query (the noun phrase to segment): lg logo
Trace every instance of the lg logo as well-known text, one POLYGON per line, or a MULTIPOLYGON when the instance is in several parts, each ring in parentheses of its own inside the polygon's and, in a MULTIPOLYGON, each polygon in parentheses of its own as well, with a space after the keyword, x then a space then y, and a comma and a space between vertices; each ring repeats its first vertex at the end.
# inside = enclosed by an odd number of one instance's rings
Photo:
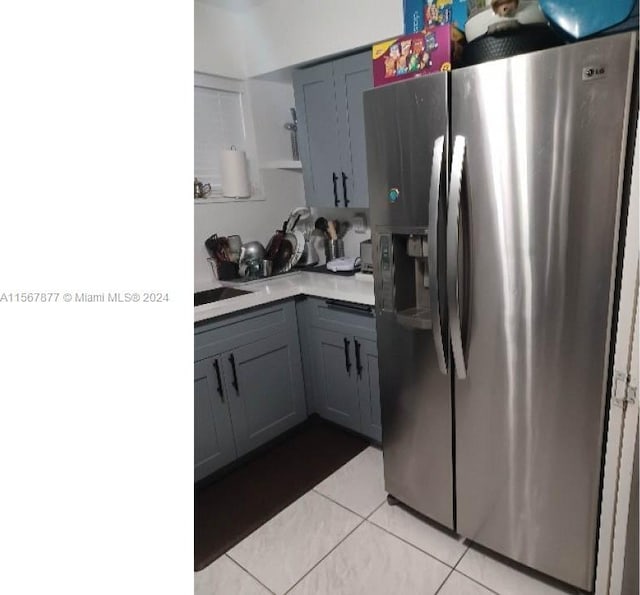
POLYGON ((605 76, 605 68, 600 66, 592 66, 583 68, 582 73, 582 80, 591 80, 605 76))

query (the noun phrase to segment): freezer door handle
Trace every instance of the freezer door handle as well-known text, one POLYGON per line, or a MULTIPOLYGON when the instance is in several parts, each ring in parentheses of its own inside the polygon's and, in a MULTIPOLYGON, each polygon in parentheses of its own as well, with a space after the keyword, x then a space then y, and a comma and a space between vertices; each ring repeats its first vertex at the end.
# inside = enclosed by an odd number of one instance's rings
POLYGON ((439 369, 444 375, 448 373, 443 340, 440 313, 440 304, 438 280, 438 231, 439 209, 441 190, 440 186, 443 158, 445 147, 445 136, 440 136, 434 141, 429 196, 428 260, 429 272, 429 288, 433 336, 439 369))
POLYGON ((457 135, 454 140, 451 169, 450 190, 447 218, 447 288, 449 311, 449 319, 452 348, 457 377, 463 379, 467 377, 467 368, 465 360, 462 336, 462 327, 460 298, 459 259, 460 237, 460 207, 462 188, 463 170, 465 158, 466 143, 464 137, 457 135))

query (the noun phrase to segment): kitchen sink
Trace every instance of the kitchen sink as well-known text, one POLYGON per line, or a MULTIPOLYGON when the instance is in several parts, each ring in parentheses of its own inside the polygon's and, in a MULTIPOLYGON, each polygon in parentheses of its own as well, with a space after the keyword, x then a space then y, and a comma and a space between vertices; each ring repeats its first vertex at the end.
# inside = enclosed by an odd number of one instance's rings
POLYGON ((229 287, 220 287, 195 293, 194 294, 194 306, 198 306, 246 294, 251 293, 250 291, 229 287))

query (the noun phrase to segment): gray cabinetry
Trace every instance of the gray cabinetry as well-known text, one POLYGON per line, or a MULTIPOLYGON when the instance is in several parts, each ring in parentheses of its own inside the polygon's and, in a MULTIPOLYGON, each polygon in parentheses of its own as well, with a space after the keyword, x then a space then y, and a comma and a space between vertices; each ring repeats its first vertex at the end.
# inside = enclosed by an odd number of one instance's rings
POLYGON ((230 413, 226 403, 220 366, 220 358, 216 356, 195 363, 194 386, 194 400, 195 474, 196 480, 209 474, 236 459, 236 449, 233 436, 230 413), (216 374, 216 364, 220 374, 216 374))
POLYGON ((369 50, 361 53, 303 69, 294 72, 293 82, 299 129, 299 143, 307 203, 312 206, 329 207, 368 207, 368 198, 362 93, 373 86, 371 55, 369 50))
POLYGON ((380 398, 378 383, 378 364, 374 313, 370 307, 314 298, 309 298, 298 305, 298 314, 305 326, 304 340, 302 348, 306 367, 311 367, 312 383, 312 394, 307 395, 313 409, 326 419, 361 433, 377 441, 381 441, 380 398))
POLYGON ((218 319, 195 327, 195 480, 200 479, 273 438, 307 418, 295 306, 293 299, 273 305, 218 319), (219 383, 216 362, 220 373, 219 383))
POLYGON ((303 167, 303 177, 307 204, 315 206, 339 206, 338 183, 340 172, 340 160, 338 150, 339 143, 332 63, 326 63, 294 72, 294 89, 296 109, 298 121, 298 135, 300 156, 303 167))
POLYGON ((232 389, 229 399, 238 455, 242 455, 273 438, 287 429, 303 421, 306 417, 302 371, 298 336, 283 330, 253 343, 237 348, 230 353, 225 362, 225 375, 231 379, 232 389))
POLYGON ((340 179, 340 188, 343 200, 342 206, 367 208, 369 204, 364 124, 363 91, 373 87, 372 61, 371 51, 365 52, 334 61, 334 79, 336 95, 336 106, 341 164, 340 179))
POLYGON ((313 344, 317 392, 319 400, 321 415, 327 419, 356 431, 360 431, 360 408, 356 375, 353 357, 353 338, 344 334, 317 328, 313 334, 313 344))
POLYGON ((356 336, 354 340, 354 347, 356 354, 359 399, 360 403, 360 416, 362 433, 380 442, 382 441, 381 410, 378 371, 378 355, 376 341, 356 336))

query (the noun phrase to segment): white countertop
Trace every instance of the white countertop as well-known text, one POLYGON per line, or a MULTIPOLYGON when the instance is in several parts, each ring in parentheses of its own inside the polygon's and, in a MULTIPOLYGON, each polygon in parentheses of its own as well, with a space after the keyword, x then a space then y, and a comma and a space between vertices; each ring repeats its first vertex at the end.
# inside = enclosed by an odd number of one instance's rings
POLYGON ((233 284, 225 283, 224 285, 245 289, 251 293, 195 307, 194 322, 210 319, 279 300, 294 297, 298 295, 306 295, 368 305, 374 305, 374 287, 373 280, 367 278, 363 279, 361 275, 353 276, 334 276, 330 274, 303 272, 297 272, 279 277, 275 277, 257 281, 233 284))

